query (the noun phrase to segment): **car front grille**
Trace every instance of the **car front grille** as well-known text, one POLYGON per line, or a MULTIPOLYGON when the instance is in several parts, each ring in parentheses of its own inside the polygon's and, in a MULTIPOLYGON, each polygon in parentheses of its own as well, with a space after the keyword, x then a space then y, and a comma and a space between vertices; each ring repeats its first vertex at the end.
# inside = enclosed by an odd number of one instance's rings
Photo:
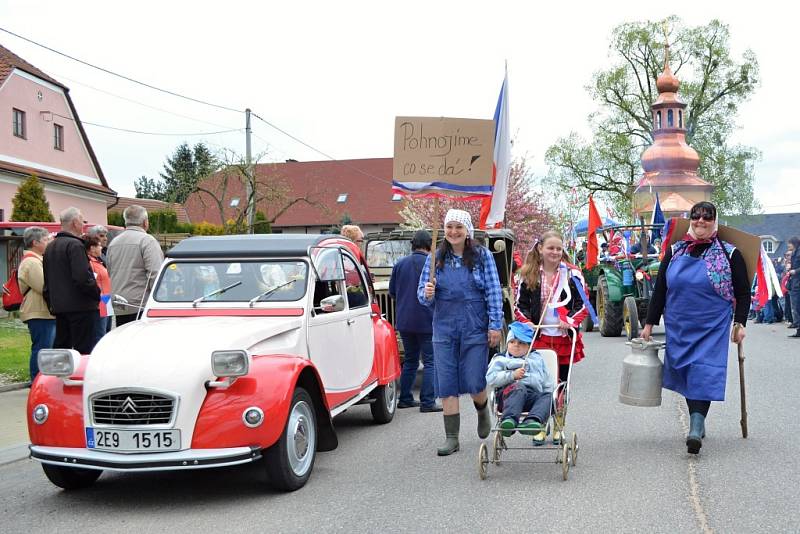
POLYGON ((388 322, 393 326, 395 326, 395 301, 391 297, 388 292, 376 291, 376 295, 381 312, 384 314, 388 322))
POLYGON ((171 422, 176 403, 174 398, 164 395, 135 391, 117 391, 112 393, 95 395, 91 400, 92 414, 93 423, 104 425, 144 425, 167 424, 171 422))

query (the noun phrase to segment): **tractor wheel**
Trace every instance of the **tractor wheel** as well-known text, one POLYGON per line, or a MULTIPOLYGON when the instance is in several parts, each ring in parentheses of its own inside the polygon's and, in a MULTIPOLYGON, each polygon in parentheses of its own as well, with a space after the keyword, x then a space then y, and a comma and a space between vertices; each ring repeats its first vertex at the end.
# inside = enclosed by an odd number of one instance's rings
POLYGON ((636 338, 639 334, 638 310, 635 298, 630 295, 623 300, 623 321, 628 341, 636 338))
POLYGON ((597 313, 599 321, 599 328, 600 332, 603 337, 617 337, 621 335, 623 327, 623 309, 622 302, 612 302, 609 297, 609 293, 608 284, 605 276, 601 276, 598 280, 598 286, 596 298, 597 302, 597 313))

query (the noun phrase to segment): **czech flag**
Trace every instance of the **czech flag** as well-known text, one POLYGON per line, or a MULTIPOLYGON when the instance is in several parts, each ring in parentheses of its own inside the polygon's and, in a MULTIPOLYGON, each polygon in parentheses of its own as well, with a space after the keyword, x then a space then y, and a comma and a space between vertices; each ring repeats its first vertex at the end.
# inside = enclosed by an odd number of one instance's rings
POLYGON ((511 143, 509 123, 508 90, 508 77, 506 72, 494 114, 495 128, 495 137, 493 171, 493 192, 491 197, 482 200, 480 213, 479 228, 483 229, 488 228, 501 227, 504 219, 509 183, 509 175, 511 163, 511 143))

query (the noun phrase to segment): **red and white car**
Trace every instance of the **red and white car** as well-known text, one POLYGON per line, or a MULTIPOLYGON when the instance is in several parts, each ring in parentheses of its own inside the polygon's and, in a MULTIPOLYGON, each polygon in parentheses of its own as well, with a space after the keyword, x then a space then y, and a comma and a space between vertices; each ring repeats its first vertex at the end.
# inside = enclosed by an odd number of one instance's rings
POLYGON ((90 356, 63 349, 42 350, 39 356, 41 373, 33 383, 27 406, 31 457, 41 462, 46 475, 55 485, 68 489, 90 486, 103 471, 147 471, 212 468, 262 460, 272 485, 285 491, 301 488, 310 476, 317 451, 333 450, 338 444, 332 418, 354 404, 369 403, 376 423, 391 422, 396 408, 396 384, 400 371, 395 331, 381 315, 360 250, 351 241, 331 235, 250 235, 246 236, 194 237, 181 242, 169 252, 139 320, 115 329, 101 339, 90 356))

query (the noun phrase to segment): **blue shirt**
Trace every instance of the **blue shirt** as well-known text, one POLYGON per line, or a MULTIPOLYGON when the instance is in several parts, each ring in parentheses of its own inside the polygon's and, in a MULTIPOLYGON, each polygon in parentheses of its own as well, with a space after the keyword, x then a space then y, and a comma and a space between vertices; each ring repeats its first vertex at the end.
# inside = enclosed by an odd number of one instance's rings
POLYGON ((431 309, 419 303, 416 293, 419 280, 426 258, 429 254, 423 251, 414 251, 411 255, 400 259, 393 267, 389 285, 389 293, 396 303, 396 318, 395 325, 398 331, 402 332, 432 334, 432 313, 431 309))
MULTIPOLYGON (((501 331, 503 322, 502 291, 499 281, 499 277, 494 259, 488 249, 479 245, 476 250, 480 255, 480 260, 475 262, 473 269, 473 276, 476 287, 483 291, 487 306, 489 321, 489 329, 501 331)), ((430 308, 434 306, 435 296, 430 300, 426 299, 424 293, 425 284, 430 280, 430 255, 428 255, 421 273, 417 290, 417 297, 420 303, 430 308)), ((445 269, 449 268, 447 263, 452 260, 456 267, 460 267, 463 260, 461 256, 449 254, 445 262, 445 269)), ((437 276, 441 270, 437 268, 437 276)))

